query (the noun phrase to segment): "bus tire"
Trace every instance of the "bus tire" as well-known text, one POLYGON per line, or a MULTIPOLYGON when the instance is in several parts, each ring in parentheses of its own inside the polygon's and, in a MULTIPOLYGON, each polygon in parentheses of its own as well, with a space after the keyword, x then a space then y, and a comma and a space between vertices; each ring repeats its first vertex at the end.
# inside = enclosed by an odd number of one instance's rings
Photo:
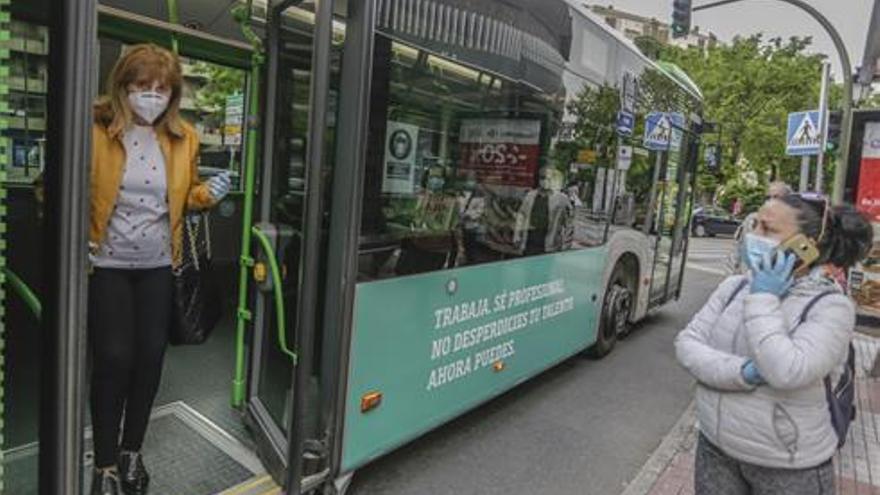
POLYGON ((618 339, 626 337, 631 330, 630 319, 633 303, 632 276, 626 268, 625 264, 619 262, 615 267, 609 280, 605 295, 601 312, 599 316, 599 323, 597 331, 596 342, 589 348, 588 353, 592 358, 601 358, 609 354, 613 349, 618 339))

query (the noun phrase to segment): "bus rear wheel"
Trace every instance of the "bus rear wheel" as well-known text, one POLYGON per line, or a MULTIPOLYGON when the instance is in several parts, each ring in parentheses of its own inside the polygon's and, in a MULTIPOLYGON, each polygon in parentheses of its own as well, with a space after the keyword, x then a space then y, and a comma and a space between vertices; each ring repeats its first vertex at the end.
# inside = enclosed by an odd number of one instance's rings
POLYGON ((623 264, 618 264, 611 276, 606 290, 601 313, 599 317, 599 326, 597 333, 596 341, 588 351, 589 355, 594 358, 601 358, 609 354, 613 349, 618 339, 624 338, 631 332, 630 316, 634 300, 630 275, 623 264))

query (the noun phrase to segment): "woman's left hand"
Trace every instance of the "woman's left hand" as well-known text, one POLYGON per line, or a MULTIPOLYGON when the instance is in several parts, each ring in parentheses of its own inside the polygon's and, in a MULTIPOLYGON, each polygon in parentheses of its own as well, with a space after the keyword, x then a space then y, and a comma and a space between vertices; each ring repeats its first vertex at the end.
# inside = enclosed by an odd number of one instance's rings
POLYGON ((231 180, 230 173, 224 171, 210 178, 206 184, 215 202, 219 202, 230 192, 231 186, 231 180))
POLYGON ((753 274, 751 285, 751 293, 768 293, 781 297, 789 290, 793 283, 793 272, 795 263, 797 258, 794 254, 788 253, 777 253, 774 260, 771 253, 765 253, 762 261, 753 274))
POLYGON ((761 375, 760 372, 754 362, 750 359, 745 363, 741 369, 741 374, 745 382, 751 385, 762 385, 767 383, 761 375))

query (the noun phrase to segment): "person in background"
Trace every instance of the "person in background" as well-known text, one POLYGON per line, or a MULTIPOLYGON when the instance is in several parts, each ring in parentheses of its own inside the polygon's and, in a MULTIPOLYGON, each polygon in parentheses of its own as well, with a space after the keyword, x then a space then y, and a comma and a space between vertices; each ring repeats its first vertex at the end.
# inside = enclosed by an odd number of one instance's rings
POLYGON ((572 205, 568 196, 560 191, 562 179, 561 173, 552 167, 543 167, 539 172, 539 180, 538 187, 529 191, 525 196, 517 214, 514 242, 523 255, 532 255, 557 251, 565 249, 571 244, 572 205))
POLYGON ((202 184, 198 172, 199 138, 194 128, 180 118, 179 108, 182 92, 181 66, 176 54, 151 44, 131 46, 115 65, 108 82, 107 94, 96 102, 91 170, 89 258, 93 268, 89 280, 89 348, 92 357, 91 406, 94 446, 93 495, 140 495, 148 491, 149 477, 140 452, 159 385, 171 318, 173 268, 181 262, 182 236, 186 210, 212 207, 230 191, 229 174, 221 174, 202 184))
POLYGON ((578 182, 573 181, 566 187, 565 192, 573 206, 577 208, 583 206, 583 202, 580 197, 580 186, 578 182))
POLYGON ((738 494, 817 495, 834 493, 834 470, 832 462, 839 440, 827 403, 824 379, 830 375, 834 384, 845 363, 855 324, 855 306, 832 275, 835 269, 849 267, 865 257, 872 244, 873 231, 865 218, 851 207, 831 208, 824 199, 792 194, 767 201, 757 214, 754 229, 743 236, 743 262, 748 268, 748 275, 733 275, 723 282, 675 340, 676 358, 697 381, 696 402, 699 436, 695 462, 695 491, 696 495, 738 494), (799 266, 799 259, 792 253, 776 250, 780 244, 801 233, 816 245, 820 257, 809 265, 799 266))
POLYGON ((458 199, 458 219, 456 233, 457 252, 455 266, 480 263, 486 258, 479 254, 484 249, 479 240, 485 237, 486 227, 484 220, 484 215, 486 207, 486 195, 479 183, 476 172, 472 170, 465 170, 460 173, 460 187, 458 199))
MULTIPOLYGON (((755 228, 757 220, 758 212, 752 212, 744 219, 734 235, 735 245, 727 257, 726 268, 728 274, 744 273, 747 268, 742 262, 740 254, 742 250, 742 243, 745 236, 755 228)), ((779 181, 774 181, 768 185, 768 192, 765 200, 779 199, 785 196, 792 194, 793 190, 786 183, 779 181)))

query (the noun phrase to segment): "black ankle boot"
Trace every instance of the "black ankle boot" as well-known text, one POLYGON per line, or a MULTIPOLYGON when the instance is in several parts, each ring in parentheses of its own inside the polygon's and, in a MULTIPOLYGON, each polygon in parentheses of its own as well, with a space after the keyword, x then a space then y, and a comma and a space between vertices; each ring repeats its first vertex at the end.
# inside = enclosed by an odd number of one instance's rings
POLYGON ((119 460, 120 484, 125 495, 146 495, 149 482, 149 476, 144 466, 141 454, 136 452, 121 452, 119 460))
POLYGON ((101 470, 95 469, 94 471, 91 491, 91 495, 121 495, 122 493, 119 483, 118 473, 114 470, 101 470))

